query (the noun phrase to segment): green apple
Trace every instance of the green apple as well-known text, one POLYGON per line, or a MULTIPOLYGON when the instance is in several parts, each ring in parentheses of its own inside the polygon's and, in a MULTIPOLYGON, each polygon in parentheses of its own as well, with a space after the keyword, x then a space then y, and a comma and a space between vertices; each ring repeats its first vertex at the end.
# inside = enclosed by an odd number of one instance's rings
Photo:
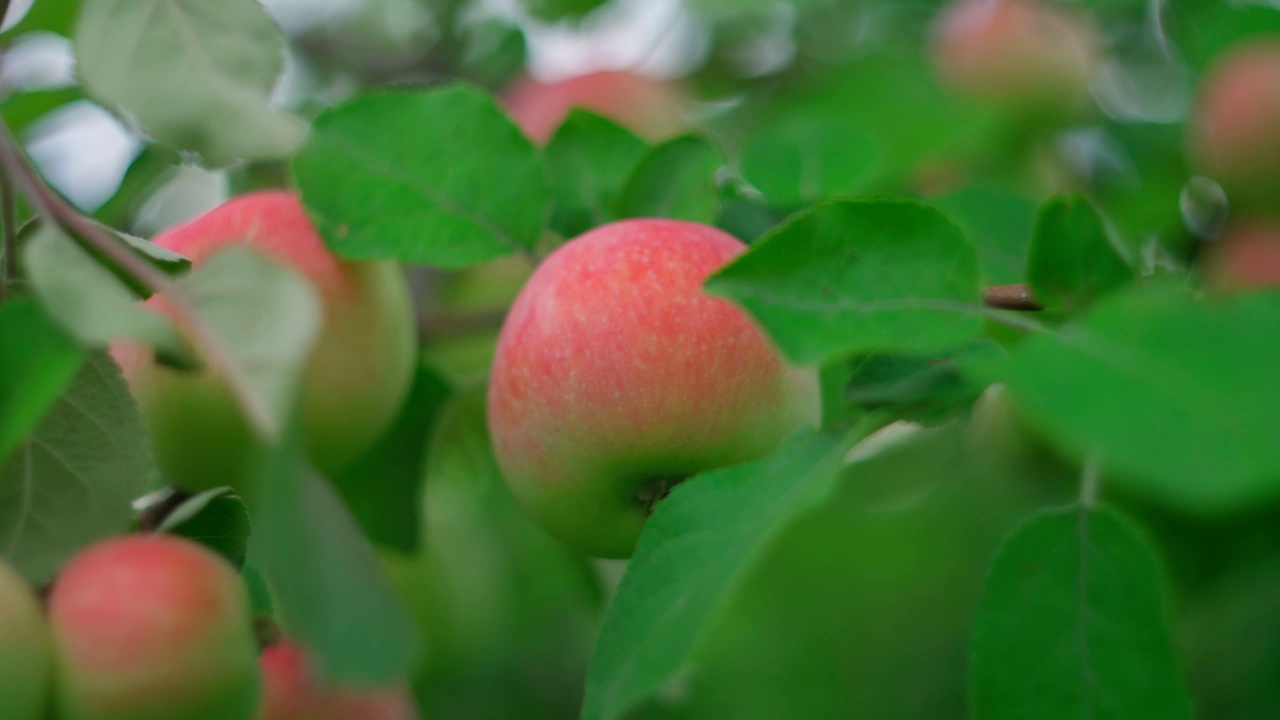
POLYGON ((47 707, 51 699, 52 653, 49 629, 33 590, 14 570, 0 561, 0 718, 7 720, 44 720, 47 716, 47 707))

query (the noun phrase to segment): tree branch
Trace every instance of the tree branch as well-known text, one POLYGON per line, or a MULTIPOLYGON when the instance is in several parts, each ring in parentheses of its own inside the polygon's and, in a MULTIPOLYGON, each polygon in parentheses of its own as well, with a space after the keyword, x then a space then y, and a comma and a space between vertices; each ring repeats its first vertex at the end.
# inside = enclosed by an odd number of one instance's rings
POLYGON ((984 289, 984 304, 988 307, 999 309, 1025 311, 1039 311, 1043 309, 1032 297, 1029 288, 1026 284, 1012 284, 991 286, 984 289))
POLYGON ((233 395, 251 424, 265 435, 270 435, 272 425, 269 412, 258 400, 241 368, 213 329, 197 311, 191 298, 165 274, 136 254, 105 228, 88 219, 60 195, 49 187, 27 159, 20 145, 7 123, 0 119, 0 168, 40 214, 109 259, 140 284, 165 298, 179 323, 185 326, 203 352, 205 362, 226 379, 233 395))
POLYGON ((3 245, 0 251, 3 256, 3 267, 0 271, 0 301, 6 297, 10 286, 19 276, 17 238, 17 221, 16 202, 12 183, 7 172, 0 168, 0 227, 3 245))

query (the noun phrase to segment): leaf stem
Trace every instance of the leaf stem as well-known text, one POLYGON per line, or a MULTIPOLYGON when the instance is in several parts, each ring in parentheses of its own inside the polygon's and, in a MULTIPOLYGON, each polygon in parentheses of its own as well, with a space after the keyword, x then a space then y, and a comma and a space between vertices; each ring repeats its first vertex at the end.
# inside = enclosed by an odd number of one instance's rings
POLYGON ((1091 453, 1086 459, 1082 471, 1079 501, 1082 508, 1086 510, 1093 510, 1097 505, 1100 493, 1101 477, 1100 461, 1095 453, 1091 453))
POLYGON ((140 257, 106 229, 90 220, 46 184, 28 160, 8 125, 0 117, 0 171, 7 175, 37 211, 43 216, 106 257, 134 280, 154 293, 164 296, 180 325, 185 326, 203 352, 207 364, 226 379, 233 395, 249 421, 262 435, 269 438, 273 435, 269 411, 254 393, 245 373, 217 334, 196 309, 192 299, 164 273, 140 257))

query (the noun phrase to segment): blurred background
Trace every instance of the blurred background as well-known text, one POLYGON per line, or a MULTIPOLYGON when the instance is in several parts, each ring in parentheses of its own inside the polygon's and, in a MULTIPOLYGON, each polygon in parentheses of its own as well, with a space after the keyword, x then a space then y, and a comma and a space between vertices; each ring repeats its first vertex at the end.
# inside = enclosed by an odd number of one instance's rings
MULTIPOLYGON (((291 42, 275 102, 306 117, 369 87, 465 80, 490 89, 535 142, 545 143, 572 105, 592 109, 655 141, 697 131, 713 139, 732 161, 722 175, 719 225, 750 242, 798 208, 830 194, 910 193, 946 209, 969 231, 1009 250, 982 269, 991 283, 1019 283, 1036 202, 1055 192, 1082 191, 1102 209, 1118 244, 1148 272, 1193 267, 1222 285, 1280 283, 1280 195, 1280 3, 1261 0, 1016 0, 263 0, 291 42), (1271 97, 1273 120, 1241 148, 1216 146, 1202 137, 1207 127, 1254 128, 1248 110, 1216 108, 1208 84, 1243 52, 1258 56, 1250 77, 1221 92, 1229 98, 1271 97)), ((993 392, 962 418, 900 433, 851 461, 838 500, 789 531, 749 579, 687 673, 635 716, 647 718, 964 718, 968 624, 999 540, 1033 510, 1074 499, 1080 469, 1051 453, 993 392)), ((483 388, 499 316, 532 268, 524 258, 510 258, 460 272, 413 270, 422 305, 426 361, 454 391, 428 443, 420 553, 383 550, 383 559, 421 626, 426 652, 413 684, 426 718, 576 718, 595 632, 625 565, 579 558, 533 526, 513 504, 490 454, 483 418, 483 388)), ((265 163, 209 170, 148 142, 75 90, 70 36, 74 2, 14 0, 7 17, 0 108, 48 179, 84 211, 143 238, 250 188, 288 183, 287 167, 265 163)), ((1132 498, 1112 497, 1147 526, 1164 552, 1178 644, 1201 718, 1280 718, 1280 534, 1276 507, 1215 521, 1184 517, 1132 498)))

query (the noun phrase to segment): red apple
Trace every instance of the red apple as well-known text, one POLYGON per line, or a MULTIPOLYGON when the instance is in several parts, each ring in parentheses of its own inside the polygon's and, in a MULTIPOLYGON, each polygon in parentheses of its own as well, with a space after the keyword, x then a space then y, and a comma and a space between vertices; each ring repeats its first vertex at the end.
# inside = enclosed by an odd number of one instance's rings
POLYGON ((795 429, 818 421, 820 409, 817 372, 788 365, 750 318, 730 302, 704 294, 702 286, 707 276, 746 249, 740 241, 714 228, 682 221, 639 219, 605 225, 564 244, 542 263, 512 305, 499 339, 489 385, 488 420, 497 459, 517 499, 549 532, 586 553, 607 557, 628 557, 653 504, 673 485, 698 472, 759 458, 795 429))
MULTIPOLYGON (((323 304, 323 325, 302 380, 302 412, 311 459, 327 474, 337 473, 373 443, 392 420, 408 390, 415 358, 415 333, 412 304, 404 277, 392 262, 344 262, 327 250, 295 194, 283 191, 265 191, 240 196, 203 215, 159 234, 154 243, 188 256, 196 267, 220 250, 234 244, 247 244, 298 271, 316 287, 323 304)), ((172 483, 192 491, 237 484, 246 476, 252 435, 222 378, 210 372, 182 373, 162 367, 138 347, 121 347, 115 352, 149 422, 158 464, 172 483)), ((153 298, 151 306, 165 312, 164 298, 153 298)))
POLYGON ((1204 80, 1198 96, 1192 121, 1193 154, 1204 170, 1225 186, 1234 206, 1272 213, 1280 212, 1280 40, 1264 40, 1249 43, 1229 51, 1214 63, 1204 80))
POLYGON ((408 688, 402 683, 388 687, 368 689, 323 686, 313 677, 303 649, 287 641, 266 648, 261 654, 260 665, 264 681, 264 697, 255 720, 416 720, 420 717, 408 688))
POLYGON ((53 668, 51 643, 48 625, 32 588, 9 566, 0 561, 0 718, 7 720, 44 720, 48 715, 48 708, 51 698, 53 668))
POLYGON ((1250 289, 1280 286, 1280 224, 1253 221, 1235 224, 1213 243, 1208 252, 1206 260, 1208 282, 1211 286, 1223 289, 1250 289))
POLYGON ((941 11, 932 40, 932 57, 940 77, 960 94, 1035 115, 1057 115, 1080 108, 1087 97, 1088 85, 1098 58, 1097 30, 1085 17, 1043 0, 957 0, 941 11))
POLYGON ((682 94, 674 85, 631 72, 621 71, 605 71, 582 75, 546 84, 522 76, 504 94, 505 104, 509 114, 527 135, 539 144, 545 144, 559 127, 573 108, 581 108, 609 118, 650 140, 662 140, 676 134, 683 125, 681 114, 684 102, 682 94))
POLYGON ((258 703, 260 686, 255 660, 256 644, 250 620, 247 594, 236 571, 220 557, 192 541, 164 535, 135 535, 100 542, 76 556, 56 580, 48 605, 57 659, 56 706, 58 720, 251 720, 258 703))

